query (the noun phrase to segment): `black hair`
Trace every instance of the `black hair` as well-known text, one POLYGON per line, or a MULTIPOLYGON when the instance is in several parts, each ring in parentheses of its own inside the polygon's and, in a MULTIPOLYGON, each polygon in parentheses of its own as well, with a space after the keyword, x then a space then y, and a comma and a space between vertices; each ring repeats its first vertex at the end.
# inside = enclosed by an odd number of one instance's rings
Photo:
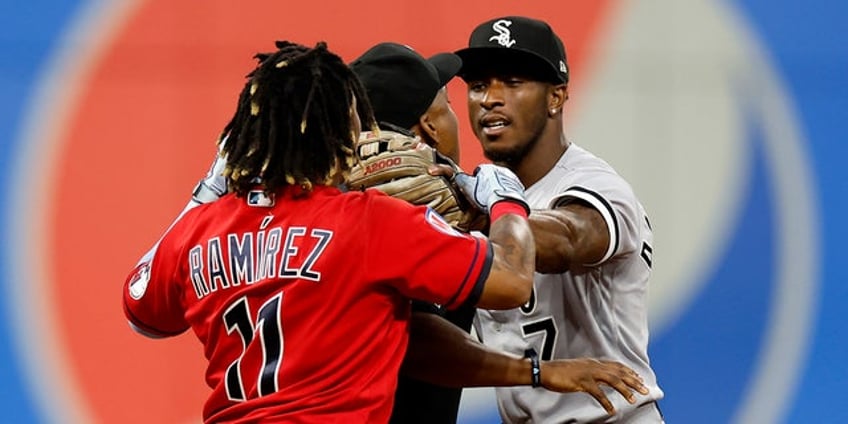
POLYGON ((259 53, 254 56, 259 62, 256 68, 247 76, 248 80, 239 97, 237 109, 233 117, 223 130, 219 142, 225 143, 220 154, 228 159, 224 173, 232 190, 241 197, 259 185, 268 194, 288 185, 299 185, 307 193, 315 185, 331 185, 340 176, 345 176, 355 162, 354 150, 355 136, 351 110, 355 98, 357 112, 363 122, 375 127, 373 114, 362 84, 341 58, 327 49, 326 43, 320 42, 313 48, 286 41, 276 41, 277 52, 259 53))

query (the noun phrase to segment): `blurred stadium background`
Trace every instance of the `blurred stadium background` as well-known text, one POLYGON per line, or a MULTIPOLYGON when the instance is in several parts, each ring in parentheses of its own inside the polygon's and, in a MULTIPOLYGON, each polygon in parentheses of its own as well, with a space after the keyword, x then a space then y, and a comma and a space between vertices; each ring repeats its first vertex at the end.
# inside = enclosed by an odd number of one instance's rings
MULTIPOLYGON (((197 423, 204 396, 202 352, 191 335, 156 343, 131 334, 124 321, 118 295, 125 274, 183 206, 191 188, 210 163, 217 134, 230 117, 253 53, 270 49, 275 38, 310 44, 323 39, 348 61, 379 40, 407 43, 426 55, 463 47, 474 25, 497 15, 523 14, 548 20, 566 43, 572 75, 565 122, 571 139, 608 159, 633 184, 651 216, 655 231, 655 277, 651 291, 652 359, 667 397, 660 403, 669 423, 848 423, 848 412, 840 406, 848 383, 848 332, 843 313, 848 304, 844 240, 848 233, 848 176, 844 164, 848 123, 848 49, 845 42, 848 4, 836 1, 744 0, 447 1, 414 2, 381 0, 308 2, 195 0, 33 0, 0 4, 0 200, 0 394, 3 423, 197 423)), ((490 389, 467 390, 460 420, 464 423, 498 423, 490 389)), ((456 80, 448 88, 463 131, 462 166, 472 168, 482 157, 467 127, 463 82, 456 80)))

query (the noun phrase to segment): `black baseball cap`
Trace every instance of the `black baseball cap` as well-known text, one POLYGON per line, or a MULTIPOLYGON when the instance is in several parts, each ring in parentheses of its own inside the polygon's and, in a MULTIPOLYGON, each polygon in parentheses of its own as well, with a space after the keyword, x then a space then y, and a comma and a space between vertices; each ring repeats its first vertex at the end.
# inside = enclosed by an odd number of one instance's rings
POLYGON ((454 52, 461 58, 463 65, 458 74, 463 78, 480 70, 519 69, 543 80, 555 83, 567 83, 569 78, 569 71, 563 43, 546 22, 531 18, 519 16, 507 16, 489 20, 476 27, 470 37, 468 47, 454 52))
POLYGON ((460 70, 462 63, 460 57, 452 53, 441 53, 426 59, 410 47, 397 43, 385 42, 373 46, 350 64, 351 69, 359 78, 365 87, 377 121, 391 124, 406 129, 410 129, 429 108, 439 90, 447 84, 460 70))

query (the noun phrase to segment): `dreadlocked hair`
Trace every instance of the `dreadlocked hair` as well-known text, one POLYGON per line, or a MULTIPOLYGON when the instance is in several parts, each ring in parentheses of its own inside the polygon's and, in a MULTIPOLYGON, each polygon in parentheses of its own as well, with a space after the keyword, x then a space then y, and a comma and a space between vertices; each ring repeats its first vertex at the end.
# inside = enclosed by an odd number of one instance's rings
POLYGON ((237 111, 222 132, 218 142, 226 140, 220 154, 228 159, 224 175, 237 195, 242 196, 259 184, 265 192, 270 194, 287 185, 298 185, 307 193, 316 185, 330 185, 346 177, 355 162, 354 147, 356 142, 351 110, 355 98, 356 109, 362 121, 376 129, 376 124, 365 90, 359 80, 341 58, 327 49, 326 43, 320 42, 313 48, 285 41, 276 41, 277 52, 255 54, 259 64, 247 77, 247 81, 239 97, 237 111))

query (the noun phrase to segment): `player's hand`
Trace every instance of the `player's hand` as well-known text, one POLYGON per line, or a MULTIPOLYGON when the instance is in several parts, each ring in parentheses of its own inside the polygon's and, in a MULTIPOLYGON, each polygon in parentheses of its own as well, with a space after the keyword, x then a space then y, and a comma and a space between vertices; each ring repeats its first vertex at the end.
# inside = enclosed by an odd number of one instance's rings
POLYGON ((610 415, 615 413, 614 407, 599 385, 604 384, 616 389, 631 405, 637 401, 634 391, 647 396, 648 391, 639 375, 628 367, 618 362, 597 360, 588 358, 577 359, 541 361, 541 384, 549 390, 560 392, 585 392, 594 397, 610 415))
POLYGON ((529 215, 530 209, 524 195, 524 186, 513 172, 505 167, 489 164, 483 164, 476 168, 472 176, 461 172, 454 175, 454 181, 472 203, 481 210, 491 213, 491 209, 494 204, 501 201, 509 201, 521 204, 529 215))
POLYGON ((454 175, 462 171, 458 171, 458 167, 454 167, 446 164, 433 164, 428 167, 428 173, 431 175, 442 175, 449 179, 449 180, 453 180, 454 175))

